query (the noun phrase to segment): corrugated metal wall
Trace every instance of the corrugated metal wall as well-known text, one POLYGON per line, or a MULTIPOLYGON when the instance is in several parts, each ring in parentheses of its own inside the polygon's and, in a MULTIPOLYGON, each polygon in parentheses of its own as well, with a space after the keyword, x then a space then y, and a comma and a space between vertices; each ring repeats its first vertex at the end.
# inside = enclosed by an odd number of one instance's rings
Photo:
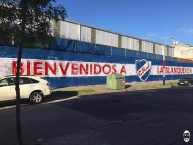
POLYGON ((118 47, 118 35, 103 31, 99 30, 96 30, 96 44, 100 44, 114 47, 118 47))
POLYGON ((80 40, 86 42, 90 42, 91 44, 91 31, 92 29, 88 27, 82 26, 81 27, 81 36, 80 40))
POLYGON ((122 37, 122 48, 128 49, 132 50, 139 51, 139 40, 136 39, 123 36, 122 37))
POLYGON ((70 23, 65 21, 60 21, 60 30, 59 34, 60 32, 60 37, 62 38, 66 38, 71 39, 80 40, 80 25, 74 23, 70 23))
MULTIPOLYGON (((81 40, 81 41, 104 45, 114 47, 132 50, 160 55, 162 55, 162 44, 159 44, 152 42, 132 37, 126 36, 124 35, 111 32, 96 28, 80 24, 75 22, 65 21, 59 21, 60 25, 55 23, 54 28, 56 32, 55 33, 55 34, 59 34, 60 37, 75 40, 81 40), (60 27, 59 29, 57 28, 60 27)), ((174 56, 174 48, 169 46, 168 45, 164 55, 172 57, 174 56)))
POLYGON ((144 41, 142 41, 142 52, 154 53, 153 52, 153 43, 148 42, 144 41))
POLYGON ((162 55, 162 45, 158 44, 155 44, 155 54, 162 55))

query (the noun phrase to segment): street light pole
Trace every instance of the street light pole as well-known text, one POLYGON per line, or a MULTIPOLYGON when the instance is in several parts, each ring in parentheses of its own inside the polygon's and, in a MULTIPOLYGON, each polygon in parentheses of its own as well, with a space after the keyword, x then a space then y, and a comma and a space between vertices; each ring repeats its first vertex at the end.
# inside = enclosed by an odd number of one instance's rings
POLYGON ((163 69, 163 86, 165 86, 165 79, 166 81, 165 76, 166 72, 165 69, 166 63, 165 56, 165 52, 167 47, 166 46, 167 44, 166 43, 167 39, 171 39, 174 37, 172 36, 171 36, 165 39, 165 46, 162 45, 162 49, 163 59, 162 65, 163 69))
POLYGON ((163 60, 162 64, 163 68, 163 86, 165 86, 165 46, 162 45, 162 48, 163 60))

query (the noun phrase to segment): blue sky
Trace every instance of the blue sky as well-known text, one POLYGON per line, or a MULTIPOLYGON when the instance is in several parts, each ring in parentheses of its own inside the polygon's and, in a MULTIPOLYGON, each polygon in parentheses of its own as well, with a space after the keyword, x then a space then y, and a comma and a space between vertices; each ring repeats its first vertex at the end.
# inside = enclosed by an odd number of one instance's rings
POLYGON ((161 43, 165 43, 165 39, 167 44, 171 44, 173 42, 167 38, 170 36, 182 43, 193 45, 193 11, 192 13, 193 0, 58 0, 57 2, 65 7, 67 11, 68 17, 67 19, 86 24, 91 26, 108 30, 115 32, 121 33, 127 35, 149 40, 161 43))

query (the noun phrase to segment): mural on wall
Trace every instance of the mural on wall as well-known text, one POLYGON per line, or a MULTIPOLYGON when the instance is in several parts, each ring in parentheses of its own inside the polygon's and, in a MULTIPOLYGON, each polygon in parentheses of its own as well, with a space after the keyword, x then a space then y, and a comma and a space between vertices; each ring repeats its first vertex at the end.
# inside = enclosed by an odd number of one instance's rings
POLYGON ((151 62, 152 61, 148 61, 144 59, 140 60, 137 60, 135 61, 136 71, 137 76, 139 77, 141 81, 146 81, 148 78, 151 72, 152 67, 151 62))
MULTIPOLYGON (((151 61, 148 61, 144 59, 135 61, 135 64, 131 64, 111 63, 91 62, 75 61, 51 60, 33 59, 22 59, 20 71, 21 76, 22 75, 32 75, 46 77, 80 77, 87 76, 85 77, 98 76, 106 76, 110 74, 121 74, 127 76, 138 76, 141 81, 145 81, 148 79, 149 75, 163 75, 163 66, 157 65, 153 65, 151 61)), ((16 73, 16 69, 17 59, 15 58, 0 58, 0 77, 10 75, 15 75, 16 73)), ((192 74, 193 72, 193 67, 170 66, 165 66, 165 74, 168 75, 188 74, 192 74)))
MULTIPOLYGON (((164 71, 161 57, 159 60, 153 59, 148 59, 144 57, 148 55, 139 55, 138 54, 139 58, 132 56, 127 57, 118 55, 119 49, 113 49, 114 55, 104 54, 95 54, 86 52, 82 53, 76 52, 68 52, 64 50, 45 49, 39 48, 25 48, 22 59, 22 64, 20 70, 20 75, 34 75, 43 77, 49 81, 52 88, 56 88, 68 86, 94 85, 106 84, 106 76, 110 74, 122 74, 126 76, 126 83, 144 81, 155 81, 163 79, 163 73, 164 71)), ((4 76, 10 75, 14 75, 16 73, 16 69, 18 49, 17 47, 4 46, 0 46, 0 78, 4 76)), ((180 78, 184 76, 192 76, 193 72, 193 64, 189 63, 182 63, 174 61, 166 61, 165 74, 166 80, 175 80, 180 78)), ((81 46, 82 51, 85 47, 81 46)), ((102 49, 99 51, 102 52, 102 49)))

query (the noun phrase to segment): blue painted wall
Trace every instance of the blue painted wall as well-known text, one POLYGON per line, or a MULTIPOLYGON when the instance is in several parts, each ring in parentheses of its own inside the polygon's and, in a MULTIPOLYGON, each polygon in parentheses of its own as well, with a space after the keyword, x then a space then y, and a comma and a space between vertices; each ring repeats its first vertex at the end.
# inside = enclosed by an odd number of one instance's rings
MULTIPOLYGON (((25 48, 23 54, 23 58, 28 59, 36 59, 51 60, 72 61, 95 62, 112 63, 131 64, 135 64, 136 59, 144 59, 152 61, 152 65, 162 65, 162 56, 157 57, 157 56, 152 54, 148 55, 142 54, 137 58, 136 57, 136 51, 127 50, 126 52, 118 48, 108 49, 110 47, 97 45, 98 46, 93 47, 93 45, 88 43, 79 42, 75 45, 74 41, 62 41, 60 40, 57 45, 50 47, 54 49, 32 48, 25 48), (155 59, 158 58, 158 60, 155 59)), ((52 88, 57 88, 67 86, 89 85, 106 84, 106 77, 93 76, 95 77, 58 77, 49 77, 45 78, 51 83, 52 88)), ((0 57, 11 58, 17 58, 18 48, 9 46, 0 46, 0 57)), ((193 64, 185 63, 181 63, 173 61, 166 61, 167 66, 176 66, 193 67, 193 64)), ((126 82, 141 81, 137 76, 126 76, 126 82)), ((147 81, 162 80, 162 75, 155 75, 157 76, 150 75, 147 81)), ((166 75, 166 80, 173 80, 178 79, 182 77, 182 75, 166 75)))

